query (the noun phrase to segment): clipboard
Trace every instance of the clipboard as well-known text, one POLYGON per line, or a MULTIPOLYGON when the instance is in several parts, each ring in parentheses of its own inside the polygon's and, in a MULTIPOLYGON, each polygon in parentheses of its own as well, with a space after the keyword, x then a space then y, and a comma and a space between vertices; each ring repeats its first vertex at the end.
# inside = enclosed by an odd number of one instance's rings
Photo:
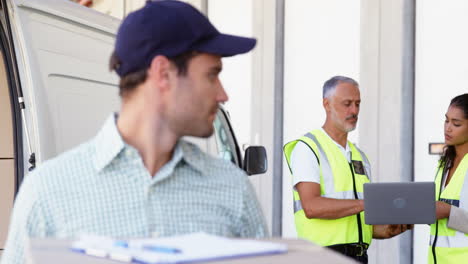
POLYGON ((192 263, 253 256, 286 253, 288 248, 285 244, 244 239, 234 239, 211 235, 202 232, 163 238, 149 239, 136 239, 126 240, 129 246, 123 247, 118 245, 120 240, 114 239, 109 237, 91 236, 83 236, 72 244, 71 250, 77 253, 131 263, 155 264, 168 263, 192 263), (167 249, 174 249, 174 252, 164 252, 160 250, 148 250, 148 246, 167 249))

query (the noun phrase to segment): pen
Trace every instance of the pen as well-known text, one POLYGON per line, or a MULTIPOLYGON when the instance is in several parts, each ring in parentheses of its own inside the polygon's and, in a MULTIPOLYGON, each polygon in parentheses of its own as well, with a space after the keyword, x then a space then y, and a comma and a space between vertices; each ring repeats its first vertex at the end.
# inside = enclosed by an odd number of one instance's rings
POLYGON ((142 249, 143 248, 145 250, 156 252, 172 254, 176 254, 181 253, 181 251, 180 249, 168 247, 155 245, 143 245, 142 249))
MULTIPOLYGON (((172 254, 176 254, 181 253, 181 250, 179 249, 165 246, 155 245, 143 245, 142 244, 141 249, 148 251, 163 253, 172 254)), ((129 248, 130 247, 128 242, 124 240, 118 240, 114 242, 114 246, 125 248, 129 248)))

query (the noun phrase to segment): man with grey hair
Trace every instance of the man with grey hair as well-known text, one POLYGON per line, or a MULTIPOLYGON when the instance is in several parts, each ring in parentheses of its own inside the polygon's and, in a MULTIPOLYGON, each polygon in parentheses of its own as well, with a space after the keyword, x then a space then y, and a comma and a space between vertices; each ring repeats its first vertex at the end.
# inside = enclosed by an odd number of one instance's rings
POLYGON ((404 225, 386 225, 372 226, 364 224, 363 184, 369 182, 371 167, 366 155, 358 148, 348 140, 348 133, 356 128, 361 101, 358 83, 350 77, 336 76, 325 82, 323 89, 323 103, 326 113, 326 120, 321 129, 317 129, 310 132, 298 139, 287 143, 284 147, 284 152, 293 178, 294 212, 296 228, 299 237, 310 240, 322 246, 326 246, 363 263, 367 263, 367 249, 371 242, 372 238, 390 238, 407 230, 408 226, 404 225))

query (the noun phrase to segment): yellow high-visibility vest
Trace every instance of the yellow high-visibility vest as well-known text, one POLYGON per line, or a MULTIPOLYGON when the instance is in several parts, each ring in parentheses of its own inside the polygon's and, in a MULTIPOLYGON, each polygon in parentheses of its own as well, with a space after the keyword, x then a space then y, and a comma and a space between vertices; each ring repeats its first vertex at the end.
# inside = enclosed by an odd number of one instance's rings
MULTIPOLYGON (((436 227, 438 224, 437 243, 436 241, 435 253, 437 261, 437 264, 460 263, 468 263, 468 235, 448 227, 447 225, 448 218, 438 220, 435 224, 431 225, 430 245, 428 255, 428 263, 434 263, 433 259, 432 248, 436 233, 436 227)), ((440 195, 440 200, 468 211, 468 154, 466 154, 455 171, 449 183, 440 195)), ((441 167, 438 171, 435 182, 436 184, 436 201, 439 200, 439 196, 443 171, 444 171, 441 167)))
MULTIPOLYGON (((308 145, 316 156, 319 164, 321 195, 323 197, 339 199, 355 199, 353 184, 353 176, 355 180, 358 199, 363 199, 363 184, 369 182, 369 179, 365 172, 365 167, 369 167, 369 162, 365 154, 350 142, 348 142, 351 149, 352 162, 348 164, 348 161, 333 140, 321 130, 315 130, 307 134, 297 140, 287 143, 284 147, 284 152, 288 165, 291 166, 290 160, 292 152, 298 142, 301 141, 308 145)), ((295 223, 298 237, 309 240, 322 246, 341 244, 356 243, 360 242, 370 244, 372 239, 372 226, 364 224, 364 213, 331 220, 325 219, 308 219, 305 214, 302 208, 299 193, 293 189, 294 201, 294 209, 295 223), (360 227, 358 223, 358 216, 360 220, 360 227)))

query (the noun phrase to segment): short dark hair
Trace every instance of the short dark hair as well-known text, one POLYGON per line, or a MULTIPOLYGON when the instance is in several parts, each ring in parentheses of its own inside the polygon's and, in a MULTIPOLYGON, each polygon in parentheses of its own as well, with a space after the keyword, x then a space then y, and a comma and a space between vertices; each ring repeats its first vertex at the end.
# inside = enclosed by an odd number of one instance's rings
MULTIPOLYGON (((137 86, 146 81, 148 67, 138 70, 134 72, 129 73, 126 75, 121 77, 119 84, 119 96, 124 97, 134 90, 137 86)), ((184 76, 187 74, 188 66, 189 61, 199 53, 195 51, 188 51, 174 57, 168 58, 174 65, 176 68, 179 76, 184 76)), ((110 58, 109 64, 109 68, 112 72, 120 66, 121 62, 114 50, 110 58)))

